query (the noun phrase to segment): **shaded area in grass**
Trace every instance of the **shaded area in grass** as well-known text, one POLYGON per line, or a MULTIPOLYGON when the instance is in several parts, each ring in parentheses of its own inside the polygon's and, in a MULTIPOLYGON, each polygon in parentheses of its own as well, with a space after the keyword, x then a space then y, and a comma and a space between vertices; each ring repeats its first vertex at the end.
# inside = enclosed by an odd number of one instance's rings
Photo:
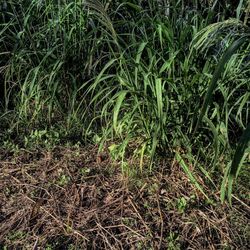
MULTIPOLYGON (((162 162, 158 170, 151 174, 134 171, 128 178, 126 174, 122 173, 119 163, 115 163, 105 150, 100 156, 96 147, 91 146, 85 148, 75 147, 56 147, 52 150, 22 151, 15 155, 5 150, 0 151, 0 241, 1 247, 8 247, 34 249, 38 247, 45 249, 188 249, 224 249, 229 246, 233 249, 247 249, 249 243, 249 219, 247 206, 236 202, 233 209, 218 204, 214 205, 207 204, 201 195, 193 186, 176 162, 162 162)), ((215 195, 214 200, 220 200, 215 195)))

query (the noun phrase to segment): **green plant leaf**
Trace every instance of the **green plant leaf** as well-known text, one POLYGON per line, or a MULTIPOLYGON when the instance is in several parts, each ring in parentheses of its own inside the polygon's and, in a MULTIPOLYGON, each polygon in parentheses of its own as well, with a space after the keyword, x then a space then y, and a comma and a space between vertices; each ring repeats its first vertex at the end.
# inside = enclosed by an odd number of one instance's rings
POLYGON ((210 201, 210 199, 208 197, 205 193, 203 189, 196 179, 195 177, 185 162, 181 156, 178 152, 176 152, 175 157, 178 162, 182 168, 189 178, 190 180, 195 186, 206 198, 206 199, 210 201))
POLYGON ((214 91, 218 84, 219 79, 221 75, 224 70, 225 65, 231 57, 240 47, 240 46, 248 40, 250 36, 250 34, 246 34, 234 42, 226 51, 219 62, 214 73, 207 91, 205 97, 197 123, 193 134, 195 134, 199 126, 201 121, 205 114, 212 100, 213 95, 213 91, 214 91))
POLYGON ((228 174, 228 196, 229 202, 232 206, 232 188, 234 179, 236 178, 241 166, 241 163, 244 156, 245 152, 249 145, 250 139, 250 122, 247 127, 243 133, 238 143, 238 145, 235 152, 231 166, 231 167, 228 174))
POLYGON ((129 92, 124 90, 122 91, 121 91, 116 95, 118 95, 114 109, 113 114, 113 122, 114 128, 117 132, 117 124, 119 112, 123 101, 125 99, 126 95, 129 92))

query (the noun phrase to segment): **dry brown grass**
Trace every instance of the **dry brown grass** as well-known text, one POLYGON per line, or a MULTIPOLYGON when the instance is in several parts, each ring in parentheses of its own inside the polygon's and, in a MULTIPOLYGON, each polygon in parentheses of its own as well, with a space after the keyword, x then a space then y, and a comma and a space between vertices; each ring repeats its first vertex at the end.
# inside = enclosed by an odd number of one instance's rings
MULTIPOLYGON (((6 246, 10 249, 46 249, 50 246, 54 249, 224 249, 229 246, 233 249, 247 249, 249 242, 247 233, 239 230, 232 225, 231 217, 238 209, 241 216, 237 220, 243 229, 249 222, 248 211, 239 205, 234 208, 234 213, 228 207, 219 205, 214 206, 206 204, 204 199, 195 189, 176 163, 174 161, 171 172, 163 171, 149 175, 136 174, 129 179, 121 173, 119 165, 112 162, 106 152, 101 157, 97 156, 97 148, 91 147, 82 149, 64 148, 58 147, 51 151, 30 152, 22 151, 16 156, 12 155, 7 152, 1 152, 0 175, 0 248, 6 246), (179 206, 181 197, 187 202, 183 209, 179 206)), ((167 170, 167 163, 162 163, 167 170)))

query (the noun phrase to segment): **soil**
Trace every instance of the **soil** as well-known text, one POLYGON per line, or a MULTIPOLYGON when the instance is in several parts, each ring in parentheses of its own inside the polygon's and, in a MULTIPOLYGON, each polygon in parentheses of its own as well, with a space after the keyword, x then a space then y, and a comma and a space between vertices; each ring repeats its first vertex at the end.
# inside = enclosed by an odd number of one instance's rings
POLYGON ((233 208, 220 204, 218 194, 213 197, 214 203, 210 204, 195 188, 183 172, 177 162, 162 162, 159 168, 152 173, 142 173, 138 171, 122 172, 119 162, 114 162, 106 151, 99 155, 97 147, 92 146, 83 148, 56 147, 52 150, 21 150, 16 154, 4 150, 0 151, 0 249, 165 249, 247 249, 250 244, 250 232, 249 204, 235 200, 233 208))

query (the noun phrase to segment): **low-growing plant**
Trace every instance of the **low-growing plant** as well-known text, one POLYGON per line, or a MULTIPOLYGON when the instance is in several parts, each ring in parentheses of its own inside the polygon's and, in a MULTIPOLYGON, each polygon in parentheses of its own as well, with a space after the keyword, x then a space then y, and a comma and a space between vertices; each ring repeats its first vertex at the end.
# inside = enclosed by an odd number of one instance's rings
POLYGON ((70 181, 71 180, 69 176, 64 174, 61 174, 57 181, 55 182, 60 186, 66 186, 70 181))
POLYGON ((180 249, 180 244, 178 243, 179 237, 179 235, 178 234, 174 232, 170 232, 167 238, 168 244, 167 249, 170 250, 176 250, 180 249))

